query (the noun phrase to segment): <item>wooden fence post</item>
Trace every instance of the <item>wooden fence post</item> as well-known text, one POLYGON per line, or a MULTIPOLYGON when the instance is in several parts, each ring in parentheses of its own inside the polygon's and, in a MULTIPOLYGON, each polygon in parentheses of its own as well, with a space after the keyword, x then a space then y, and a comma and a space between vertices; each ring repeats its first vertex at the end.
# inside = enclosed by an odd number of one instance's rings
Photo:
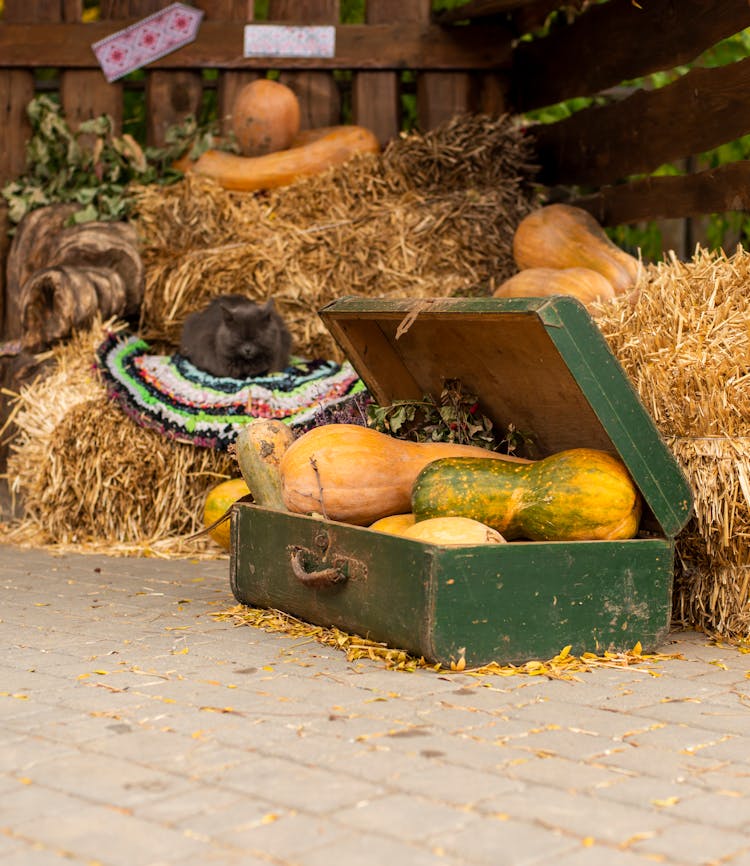
MULTIPOLYGON (((219 77, 217 95, 217 109, 221 127, 221 132, 226 135, 231 131, 231 112, 236 97, 240 89, 246 84, 259 77, 258 71, 253 70, 222 71, 219 77)), ((209 6, 212 10, 212 17, 218 19, 250 22, 254 21, 254 0, 204 0, 197 5, 206 10, 207 18, 209 6)))
MULTIPOLYGON (((331 72, 306 71, 293 73, 287 72, 281 74, 280 80, 292 88, 299 98, 301 111, 301 129, 307 129, 333 125, 340 123, 341 104, 339 91, 331 72)), ((269 20, 279 22, 284 21, 300 24, 339 24, 339 0, 269 0, 269 20)))
MULTIPOLYGON (((417 76, 417 125, 423 132, 431 129, 455 115, 475 109, 472 74, 463 72, 423 72, 417 76)), ((431 18, 431 0, 422 0, 420 7, 420 18, 427 24, 431 18)))
MULTIPOLYGON (((368 128, 374 132, 382 145, 399 134, 401 126, 401 92, 399 74, 391 71, 374 72, 364 71, 355 73, 353 83, 353 106, 354 122, 368 128)), ((425 0, 379 0, 375 2, 370 1, 366 5, 366 22, 373 25, 393 23, 397 21, 418 21, 423 20, 422 8, 425 0)))

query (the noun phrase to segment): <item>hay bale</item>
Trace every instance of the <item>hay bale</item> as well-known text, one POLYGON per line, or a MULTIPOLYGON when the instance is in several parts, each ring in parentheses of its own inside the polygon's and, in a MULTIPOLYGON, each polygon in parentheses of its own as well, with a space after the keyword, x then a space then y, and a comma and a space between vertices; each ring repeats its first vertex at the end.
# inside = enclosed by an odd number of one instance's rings
POLYGON ((348 295, 391 297, 438 297, 489 293, 516 269, 512 257, 512 237, 517 223, 538 203, 529 181, 534 172, 529 141, 510 119, 471 115, 457 118, 428 133, 406 135, 392 142, 381 155, 362 155, 326 173, 265 194, 227 192, 210 180, 193 177, 171 187, 146 187, 138 193, 133 217, 140 235, 147 276, 140 326, 143 337, 156 345, 176 346, 183 318, 222 292, 241 292, 258 301, 273 296, 292 333, 295 351, 309 357, 341 358, 334 342, 315 312, 334 299, 348 295))
POLYGON ((94 369, 94 351, 109 329, 123 327, 109 323, 76 334, 72 340, 55 348, 51 372, 20 391, 14 420, 18 432, 11 445, 7 472, 13 493, 23 499, 23 519, 6 533, 7 540, 120 553, 183 554, 224 554, 207 537, 188 542, 185 537, 202 528, 203 500, 208 489, 226 478, 238 475, 235 460, 224 453, 175 443, 137 425, 110 400, 94 369))
POLYGON ((695 496, 695 515, 677 540, 676 616, 683 622, 728 636, 750 636, 750 600, 748 593, 750 550, 750 349, 750 298, 746 288, 750 279, 750 254, 741 248, 733 255, 698 248, 690 262, 680 262, 673 254, 668 261, 646 266, 636 304, 623 300, 601 305, 596 314, 597 322, 690 481, 695 496))

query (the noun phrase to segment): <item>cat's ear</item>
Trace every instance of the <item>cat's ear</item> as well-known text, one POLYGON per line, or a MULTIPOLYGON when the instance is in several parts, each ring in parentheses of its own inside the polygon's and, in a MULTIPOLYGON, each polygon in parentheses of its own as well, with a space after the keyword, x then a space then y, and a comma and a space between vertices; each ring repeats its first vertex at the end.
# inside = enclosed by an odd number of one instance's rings
POLYGON ((235 318, 235 313, 230 305, 221 300, 219 303, 219 307, 221 311, 223 321, 226 325, 230 325, 234 322, 235 318))
POLYGON ((269 298, 263 306, 262 308, 264 312, 270 313, 275 311, 275 302, 273 298, 269 298))

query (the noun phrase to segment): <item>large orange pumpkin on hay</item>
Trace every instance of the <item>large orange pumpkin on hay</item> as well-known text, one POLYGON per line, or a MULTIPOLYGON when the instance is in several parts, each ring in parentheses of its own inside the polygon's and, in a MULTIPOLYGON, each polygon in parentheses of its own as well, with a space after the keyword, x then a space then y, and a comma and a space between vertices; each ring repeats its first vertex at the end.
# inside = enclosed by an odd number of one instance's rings
POLYGON ((300 125, 300 106, 296 95, 290 88, 280 82, 265 78, 260 78, 248 83, 241 88, 235 100, 232 111, 232 127, 241 153, 246 156, 258 156, 289 148, 298 132, 300 125))

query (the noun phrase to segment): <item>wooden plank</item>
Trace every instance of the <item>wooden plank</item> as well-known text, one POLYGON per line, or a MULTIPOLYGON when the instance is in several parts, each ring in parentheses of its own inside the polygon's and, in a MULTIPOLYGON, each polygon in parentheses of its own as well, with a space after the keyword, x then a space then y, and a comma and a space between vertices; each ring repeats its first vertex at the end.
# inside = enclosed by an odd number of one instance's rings
MULTIPOLYGON (((11 69, 0 68, 0 126, 3 141, 0 150, 0 185, 22 174, 26 164, 25 145, 31 134, 31 129, 26 112, 27 106, 34 95, 34 74, 28 69, 23 68, 11 69)), ((0 30, 37 22, 45 23, 60 21, 59 3, 53 0, 6 0, 0 30)), ((4 68, 4 51, 0 48, 0 62, 4 68)))
MULTIPOLYGON (((341 96, 332 74, 325 72, 285 72, 279 79, 296 93, 300 104, 300 128, 304 130, 334 125, 341 121, 341 96)), ((269 0, 269 20, 297 24, 338 24, 340 17, 340 9, 339 0, 269 0)))
POLYGON ((649 177, 627 184, 603 187, 596 193, 576 198, 570 203, 588 210, 602 225, 613 226, 646 220, 693 216, 705 214, 750 210, 750 161, 743 160, 684 176, 649 177))
POLYGON ((0 186, 24 172, 26 164, 25 145, 32 132, 26 111, 27 106, 34 95, 34 79, 32 73, 19 69, 0 69, 0 129, 2 129, 2 146, 0 150, 0 186))
MULTIPOLYGON (((356 72, 353 77, 352 96, 353 119, 355 123, 366 127, 373 131, 382 145, 398 135, 401 127, 400 83, 398 74, 391 71, 382 72, 356 72)), ((381 0, 380 3, 366 3, 366 20, 368 24, 387 24, 392 22, 421 21, 423 17, 420 8, 424 0, 381 0)))
MULTIPOLYGON (((77 129, 81 122, 102 115, 108 115, 113 121, 113 132, 117 134, 121 133, 123 112, 122 85, 118 82, 108 83, 100 70, 62 70, 60 77, 60 98, 64 114, 71 128, 77 129)), ((65 22, 80 22, 83 10, 82 0, 66 0, 63 9, 65 22)))
POLYGON ((536 140, 537 159, 541 165, 540 182, 547 184, 601 184, 618 182, 632 175, 651 172, 661 165, 689 155, 707 151, 750 132, 750 102, 746 97, 750 84, 750 58, 723 67, 694 69, 672 84, 654 91, 640 90, 623 101, 598 108, 587 109, 556 123, 531 126, 528 131, 536 140))
MULTIPOLYGON (((259 73, 255 71, 225 71, 220 73, 217 89, 217 112, 220 119, 221 132, 226 135, 231 131, 231 115, 234 103, 239 92, 245 84, 259 77, 259 73)), ((203 1, 199 6, 205 10, 208 20, 216 19, 246 23, 252 22, 254 18, 254 0, 213 0, 209 2, 203 1), (210 15, 208 11, 209 6, 211 10, 210 15)))
POLYGON ((630 0, 610 0, 606 3, 594 5, 567 27, 555 30, 547 37, 518 43, 513 60, 514 104, 517 111, 522 112, 575 97, 592 95, 628 79, 632 79, 692 61, 704 50, 750 25, 750 4, 745 0, 679 0, 656 0, 635 4, 630 0))
MULTIPOLYGON (((434 13, 433 17, 436 22, 442 24, 447 24, 458 21, 473 20, 484 17, 490 17, 510 13, 535 2, 535 0, 472 0, 466 4, 457 8, 445 10, 434 13)), ((557 5, 561 5, 560 0, 557 0, 557 5)))
POLYGON ((422 73, 417 80, 417 115, 418 125, 421 130, 429 130, 450 119, 456 115, 476 110, 475 95, 472 75, 464 72, 452 72, 442 73, 422 73))
MULTIPOLYGON (((26 144, 32 132, 27 115, 27 107, 35 92, 34 75, 30 70, 19 69, 0 69, 0 127, 2 138, 0 150, 0 185, 21 175, 26 168, 26 144)), ((0 28, 30 22, 56 22, 60 20, 60 4, 54 0, 5 0, 3 18, 0 28)), ((19 334, 7 332, 8 305, 6 295, 6 260, 9 247, 7 211, 4 207, 0 221, 0 308, 0 340, 14 338, 19 334)), ((0 51, 0 59, 4 53, 0 51)))
POLYGON ((8 234, 10 228, 10 224, 8 216, 8 206, 3 199, 0 203, 0 340, 4 339, 6 334, 5 325, 5 316, 6 304, 5 293, 6 271, 5 264, 10 245, 11 240, 8 234))
POLYGON ((203 91, 202 79, 199 73, 187 70, 169 71, 154 70, 149 73, 146 84, 146 140, 149 145, 161 146, 165 143, 166 133, 170 127, 183 121, 189 116, 199 117, 203 91))
MULTIPOLYGON (((166 131, 171 126, 182 121, 187 115, 199 116, 202 97, 202 77, 199 71, 185 69, 178 71, 164 71, 157 69, 149 69, 147 73, 145 94, 146 104, 146 140, 149 145, 160 146, 164 144, 166 131)), ((127 6, 123 3, 119 5, 118 11, 125 11, 128 17, 142 18, 161 10, 168 5, 167 0, 128 0, 127 6)))
MULTIPOLYGON (((466 72, 445 73, 435 72, 423 72, 417 76, 417 127, 424 131, 434 128, 458 114, 465 113, 472 109, 471 99, 473 92, 471 76, 466 72)), ((423 21, 428 22, 431 16, 431 3, 423 2, 419 8, 423 21)), ((448 31, 455 33, 464 28, 453 28, 448 31)))
MULTIPOLYGON (((493 70, 510 67, 511 54, 507 28, 499 25, 483 25, 449 28, 417 23, 378 25, 341 24, 336 26, 336 55, 331 58, 246 58, 242 57, 244 24, 240 22, 207 21, 202 24, 196 41, 148 65, 150 69, 209 68, 234 69, 371 69, 493 70)), ((2 67, 45 67, 100 68, 90 47, 94 42, 129 24, 133 20, 123 20, 115 27, 112 22, 48 24, 0 24, 0 55, 2 67)))

